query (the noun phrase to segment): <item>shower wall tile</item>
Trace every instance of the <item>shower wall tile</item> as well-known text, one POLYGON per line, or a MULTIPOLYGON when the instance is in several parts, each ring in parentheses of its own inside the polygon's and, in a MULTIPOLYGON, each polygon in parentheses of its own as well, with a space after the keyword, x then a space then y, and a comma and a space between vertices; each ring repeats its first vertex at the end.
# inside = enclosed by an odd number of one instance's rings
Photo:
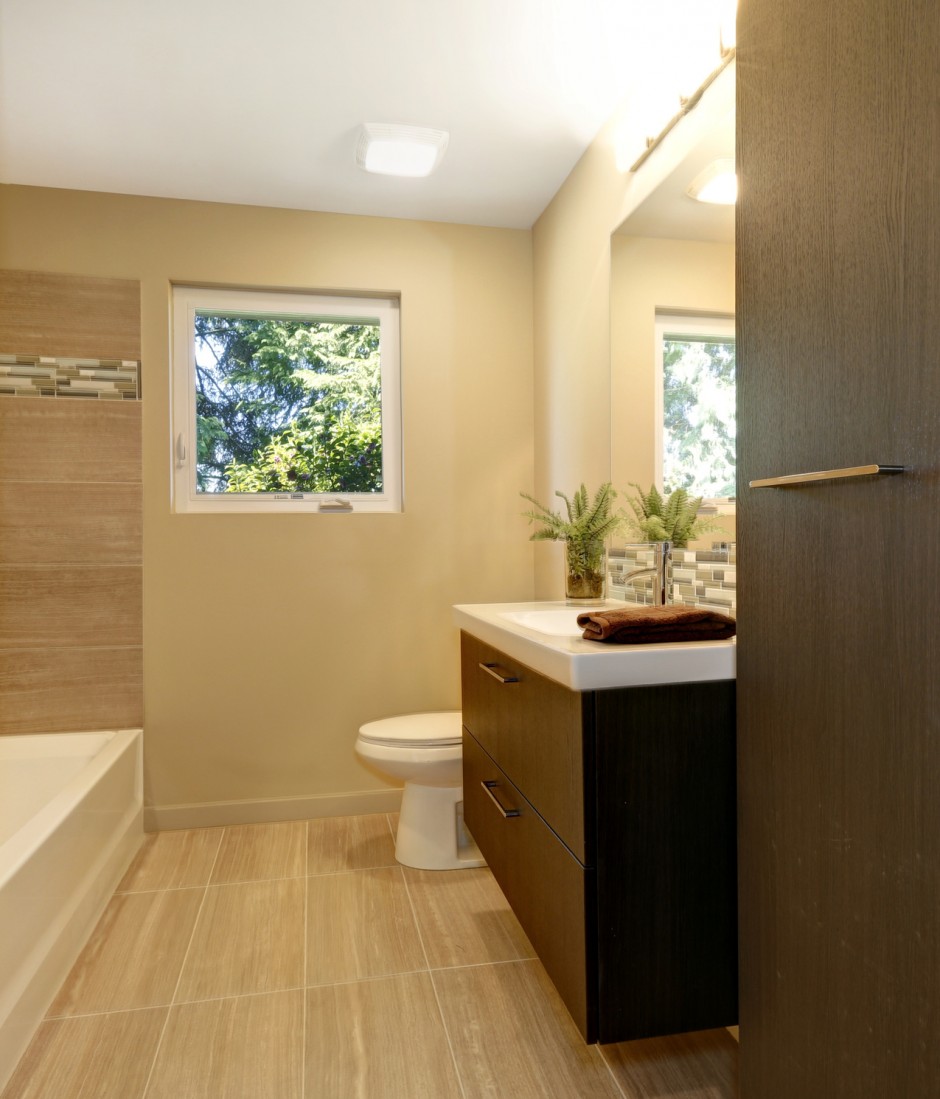
POLYGON ((41 272, 8 270, 0 272, 0 348, 17 354, 131 360, 140 360, 140 287, 136 280, 64 275, 41 272))
POLYGON ((76 731, 139 726, 142 722, 142 507, 140 365, 140 287, 137 281, 0 270, 0 735, 30 732, 76 731))
POLYGON ((33 397, 58 398, 66 400, 111 401, 138 400, 140 395, 139 361, 133 360, 117 360, 94 358, 30 356, 0 351, 0 396, 26 398, 33 397))
POLYGON ((138 566, 82 566, 65 565, 0 567, 0 650, 12 648, 27 649, 91 646, 140 646, 142 642, 141 602, 142 598, 142 569, 138 566))
POLYGON ((142 558, 142 505, 140 484, 44 483, 0 482, 0 565, 33 564, 121 564, 140 563, 142 558))
POLYGON ((57 648, 30 650, 0 650, 0 735, 136 727, 142 726, 142 648, 57 648))
POLYGON ((141 404, 137 402, 111 402, 19 399, 0 399, 0 481, 141 482, 141 404))

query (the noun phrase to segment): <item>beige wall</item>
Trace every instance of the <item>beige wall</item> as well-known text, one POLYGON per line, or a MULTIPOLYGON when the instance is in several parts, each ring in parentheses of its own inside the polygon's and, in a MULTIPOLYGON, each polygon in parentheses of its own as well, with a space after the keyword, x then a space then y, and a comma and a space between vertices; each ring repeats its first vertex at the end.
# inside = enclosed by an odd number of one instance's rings
POLYGON ((527 232, 6 186, 1 195, 0 266, 141 280, 144 432, 144 707, 147 801, 154 806, 339 795, 383 787, 354 757, 353 742, 360 723, 394 713, 459 706, 458 648, 449 608, 453 602, 526 599, 532 596, 532 552, 517 493, 533 480, 531 237, 527 232), (168 296, 171 280, 260 286, 401 292, 406 512, 400 515, 171 515, 169 509, 168 296))
MULTIPOLYGON (((588 150, 533 228, 533 306, 535 329, 535 496, 550 507, 560 502, 552 496, 557 489, 570 495, 583 481, 591 492, 609 477, 610 462, 609 377, 609 237, 615 210, 620 208, 623 185, 611 168, 610 148, 601 136, 588 150)), ((561 545, 541 541, 536 547, 535 578, 537 598, 556 599, 563 597, 563 563, 561 545)))
MULTIPOLYGON (((537 497, 548 502, 557 488, 570 493, 584 481, 590 490, 610 478, 610 234, 623 218, 638 184, 624 163, 624 143, 639 140, 632 131, 629 102, 611 117, 533 227, 533 306, 535 330, 535 484, 537 497)), ((539 543, 535 559, 536 597, 555 600, 563 594, 561 550, 557 544, 539 543)))
MULTIPOLYGON (((611 477, 611 312, 610 297, 611 233, 676 163, 683 151, 683 141, 694 142, 733 101, 733 65, 726 69, 704 101, 681 124, 683 139, 675 131, 635 174, 628 169, 645 145, 640 111, 634 111, 628 99, 604 126, 533 227, 535 358, 535 485, 540 499, 548 500, 556 489, 570 491, 584 480, 590 488, 611 477)), ((643 369, 632 382, 645 394, 632 408, 632 423, 624 423, 619 407, 613 422, 617 448, 638 431, 636 454, 648 454, 648 468, 652 468, 652 377, 643 369)), ((562 592, 560 547, 543 542, 536 547, 535 580, 537 598, 560 599, 562 592)))

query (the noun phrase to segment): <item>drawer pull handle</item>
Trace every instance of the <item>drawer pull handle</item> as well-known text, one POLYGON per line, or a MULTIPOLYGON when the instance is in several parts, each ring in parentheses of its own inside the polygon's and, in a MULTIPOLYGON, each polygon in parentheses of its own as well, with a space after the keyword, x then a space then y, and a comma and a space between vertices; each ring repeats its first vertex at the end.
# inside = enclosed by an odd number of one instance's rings
POLYGON ((486 663, 480 662, 479 666, 482 670, 496 679, 501 683, 505 684, 519 682, 518 677, 495 663, 486 663))
POLYGON ((484 780, 480 783, 489 797, 501 814, 503 818, 512 818, 521 816, 519 810, 514 808, 506 808, 500 801, 494 791, 500 784, 495 780, 484 780))

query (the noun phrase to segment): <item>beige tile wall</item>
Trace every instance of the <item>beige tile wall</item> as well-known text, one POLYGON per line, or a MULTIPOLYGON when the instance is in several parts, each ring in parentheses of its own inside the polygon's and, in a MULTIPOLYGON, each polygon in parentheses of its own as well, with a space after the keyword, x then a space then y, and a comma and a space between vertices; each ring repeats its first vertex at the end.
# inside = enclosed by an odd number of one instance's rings
MULTIPOLYGON (((135 726, 142 723, 142 654, 141 407, 138 401, 102 401, 0 396, 0 735, 135 726)), ((0 273, 0 349, 10 353, 139 359, 139 285, 135 281, 4 271, 0 273)))
POLYGON ((0 348, 9 353, 133 360, 140 359, 140 323, 139 286, 137 281, 6 269, 0 273, 0 348))

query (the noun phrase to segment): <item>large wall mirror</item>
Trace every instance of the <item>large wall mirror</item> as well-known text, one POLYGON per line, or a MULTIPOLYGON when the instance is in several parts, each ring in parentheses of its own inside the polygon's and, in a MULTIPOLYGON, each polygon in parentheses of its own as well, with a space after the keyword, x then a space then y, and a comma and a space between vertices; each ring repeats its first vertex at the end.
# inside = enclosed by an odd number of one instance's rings
MULTIPOLYGON (((645 487, 686 484, 694 494, 710 497, 734 497, 733 425, 722 425, 722 408, 733 407, 734 266, 734 205, 697 201, 687 193, 695 181, 713 174, 715 165, 735 163, 733 62, 703 89, 694 109, 679 119, 636 172, 632 190, 635 204, 611 238, 611 479, 621 493, 634 481, 645 487), (685 476, 691 469, 696 479, 690 484, 685 476)), ((734 505, 730 501, 717 508, 725 533, 714 538, 734 539, 734 505)))

